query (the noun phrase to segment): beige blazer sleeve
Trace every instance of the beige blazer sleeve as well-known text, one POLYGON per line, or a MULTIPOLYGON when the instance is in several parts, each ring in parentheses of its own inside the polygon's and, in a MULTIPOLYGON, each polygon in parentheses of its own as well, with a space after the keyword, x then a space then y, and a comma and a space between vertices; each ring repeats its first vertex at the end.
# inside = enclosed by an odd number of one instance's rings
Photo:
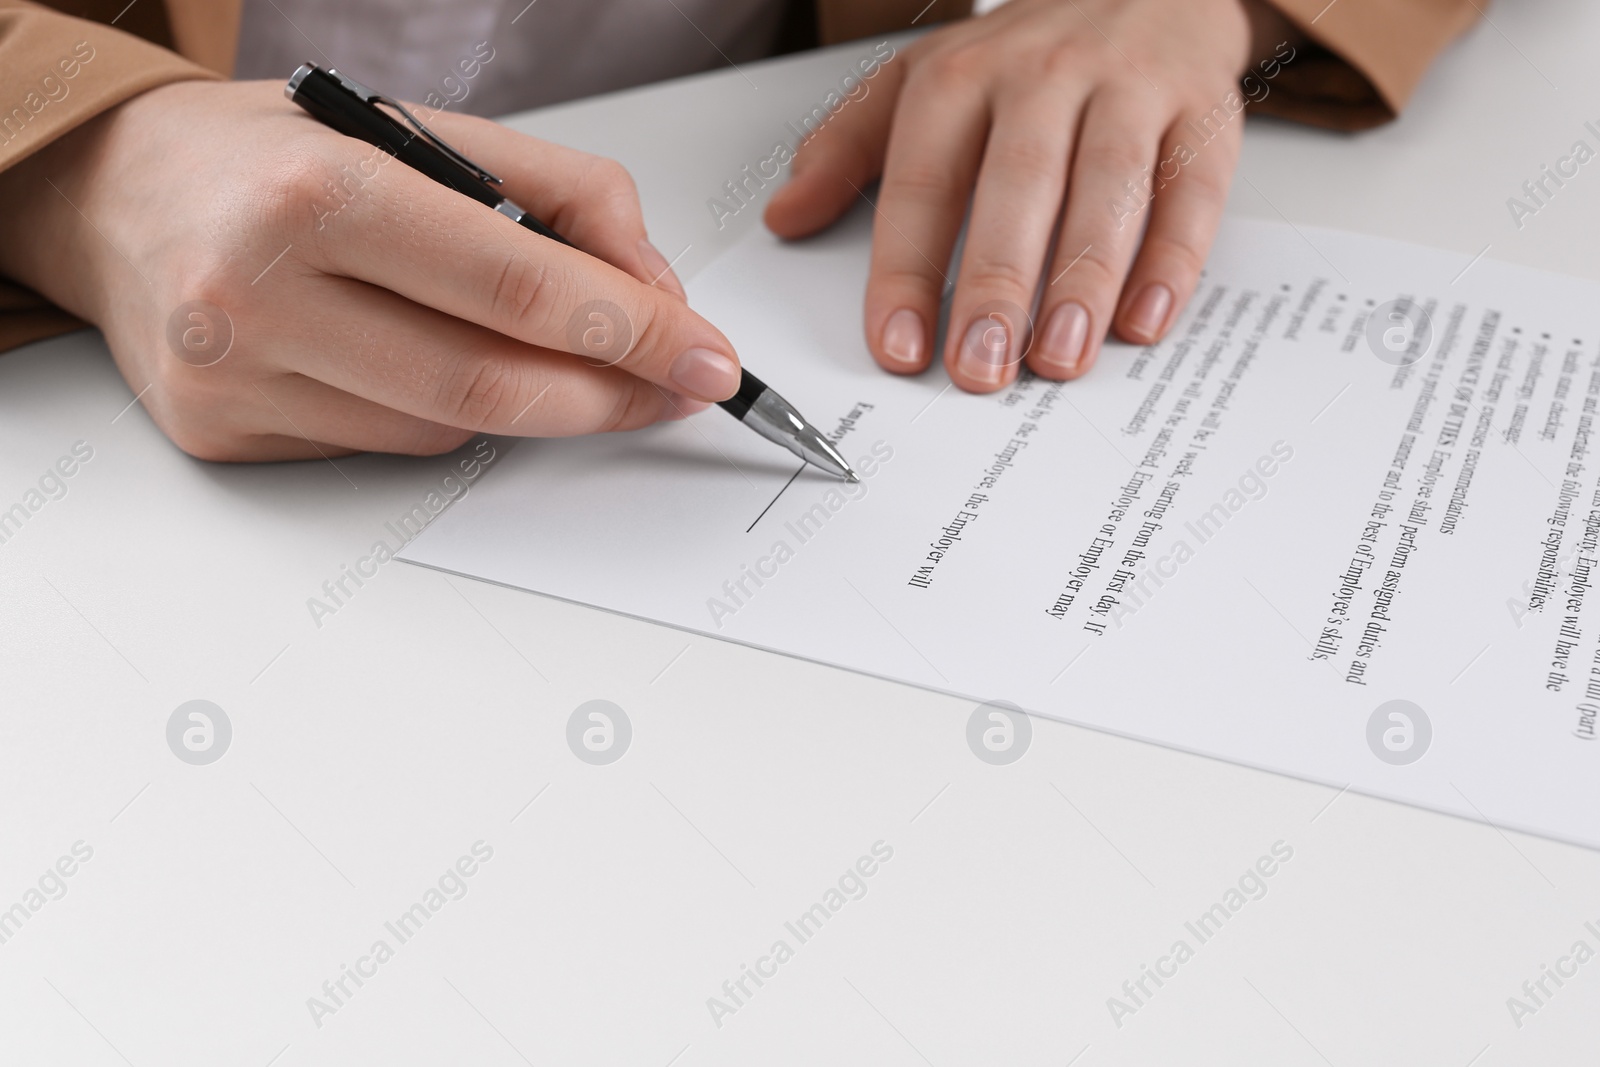
MULTIPOLYGON (((157 86, 184 79, 215 78, 217 74, 130 33, 19 0, 0 0, 0 169, 9 168, 72 129, 133 96, 157 86)), ((84 324, 25 289, 0 279, 0 351, 80 327, 84 324)))
MULTIPOLYGON (((1437 55, 1480 15, 1474 0, 1291 0, 1269 0, 1313 42, 1280 70, 1271 93, 1251 110, 1335 129, 1357 131, 1395 118, 1437 55)), ((821 40, 832 43, 903 29, 967 16, 973 6, 969 0, 817 0, 821 40)))
POLYGON ((1382 124, 1397 116, 1439 53, 1481 15, 1476 0, 1307 0, 1271 0, 1274 5, 1314 43, 1282 68, 1271 93, 1251 110, 1338 130, 1354 131, 1382 124))
MULTIPOLYGON (((75 127, 145 90, 179 80, 222 77, 231 69, 240 19, 240 0, 144 0, 129 6, 121 0, 75 0, 71 6, 95 19, 76 18, 30 0, 0 0, 0 169, 9 168, 75 127)), ((1282 67, 1271 93, 1252 109, 1336 129, 1355 130, 1385 122, 1398 114, 1436 55, 1479 15, 1473 0, 1271 0, 1315 43, 1282 67)), ((972 11, 970 0, 816 0, 820 38, 830 44, 966 16, 972 11)), ((0 351, 84 325, 22 288, 0 279, 0 351)))

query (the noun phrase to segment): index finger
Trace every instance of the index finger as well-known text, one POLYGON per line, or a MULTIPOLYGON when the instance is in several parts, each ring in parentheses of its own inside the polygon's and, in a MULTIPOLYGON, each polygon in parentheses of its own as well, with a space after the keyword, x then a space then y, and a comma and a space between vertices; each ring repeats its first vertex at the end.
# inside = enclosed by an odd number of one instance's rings
MULTIPOLYGON (((318 229, 309 234, 307 260, 317 268, 375 284, 413 301, 526 343, 603 362, 696 399, 720 402, 739 388, 740 368, 732 346, 721 333, 677 299, 584 252, 537 235, 496 212, 391 160, 374 180, 359 188, 331 219, 318 215, 318 229)), ((320 175, 312 175, 313 196, 327 198, 320 175)))

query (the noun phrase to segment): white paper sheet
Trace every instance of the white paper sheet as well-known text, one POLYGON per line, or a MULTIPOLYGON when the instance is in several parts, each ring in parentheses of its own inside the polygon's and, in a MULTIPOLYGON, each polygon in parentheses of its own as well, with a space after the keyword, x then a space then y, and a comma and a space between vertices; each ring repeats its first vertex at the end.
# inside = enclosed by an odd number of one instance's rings
POLYGON ((1600 465, 1588 450, 1600 387, 1600 286, 1577 280, 1352 234, 1230 219, 1195 298, 1168 340, 1149 349, 1109 344, 1093 374, 1062 387, 1036 378, 986 398, 951 389, 941 368, 909 380, 881 373, 865 354, 858 312, 869 250, 866 212, 820 240, 788 246, 758 232, 696 279, 691 296, 757 370, 870 471, 853 494, 817 471, 799 473, 789 456, 717 411, 623 436, 524 443, 404 552, 414 562, 979 700, 1002 699, 1041 714, 1587 845, 1600 847, 1600 781, 1593 712, 1600 709, 1600 611, 1588 586, 1600 547, 1600 465), (1403 365, 1416 320, 1391 320, 1392 301, 1409 297, 1428 311, 1433 337, 1419 360, 1403 365))

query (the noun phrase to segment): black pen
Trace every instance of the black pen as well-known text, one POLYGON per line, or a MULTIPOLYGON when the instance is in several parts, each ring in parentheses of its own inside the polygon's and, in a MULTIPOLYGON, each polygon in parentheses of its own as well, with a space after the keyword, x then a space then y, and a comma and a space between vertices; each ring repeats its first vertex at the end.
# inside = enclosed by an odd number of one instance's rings
MULTIPOLYGON (((302 64, 285 86, 285 95, 330 129, 374 145, 427 176, 474 199, 541 236, 575 248, 572 243, 498 192, 502 180, 463 156, 396 101, 375 92, 335 70, 302 64), (407 125, 379 107, 380 103, 393 110, 407 125)), ((718 405, 751 429, 822 470, 851 482, 860 480, 841 454, 779 394, 744 368, 738 393, 718 405)))

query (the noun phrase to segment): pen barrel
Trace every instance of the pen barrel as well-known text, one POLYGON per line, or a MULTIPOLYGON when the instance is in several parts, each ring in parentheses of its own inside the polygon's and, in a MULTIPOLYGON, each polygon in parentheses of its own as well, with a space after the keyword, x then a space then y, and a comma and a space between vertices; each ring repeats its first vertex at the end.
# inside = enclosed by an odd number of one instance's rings
POLYGON ((379 148, 427 176, 494 209, 502 196, 469 171, 438 151, 413 130, 374 106, 350 107, 350 96, 337 81, 324 71, 313 67, 306 72, 294 89, 292 100, 329 128, 379 148))

